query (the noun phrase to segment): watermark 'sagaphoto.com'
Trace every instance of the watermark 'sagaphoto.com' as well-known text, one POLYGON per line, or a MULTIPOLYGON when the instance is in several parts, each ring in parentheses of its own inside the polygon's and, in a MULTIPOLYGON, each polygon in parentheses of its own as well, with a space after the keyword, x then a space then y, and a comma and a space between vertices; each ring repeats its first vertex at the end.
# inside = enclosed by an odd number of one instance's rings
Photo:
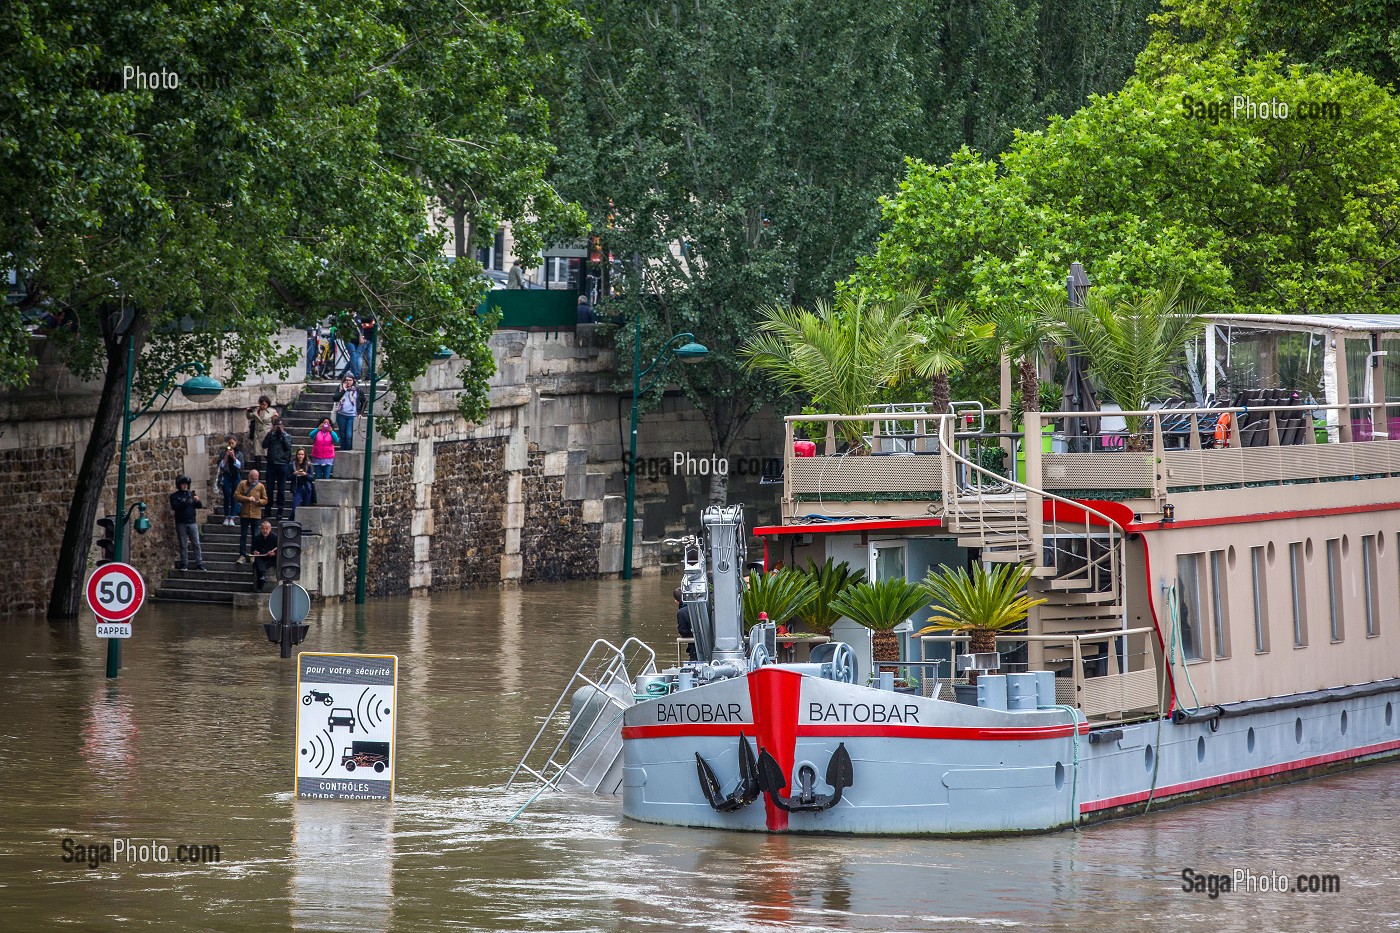
POLYGON ((1184 94, 1182 101, 1183 114, 1188 118, 1216 123, 1223 119, 1240 120, 1277 120, 1294 118, 1306 120, 1336 120, 1342 117, 1341 103, 1334 101, 1295 101, 1292 105, 1275 97, 1263 101, 1244 95, 1235 95, 1227 101, 1223 98, 1216 100, 1203 100, 1184 94))
POLYGON ((623 475, 635 471, 638 476, 653 480, 666 476, 764 476, 782 468, 779 458, 765 458, 749 457, 725 458, 714 455, 697 457, 690 453, 676 452, 671 458, 637 457, 634 462, 629 452, 623 452, 623 475))
POLYGON ((178 89, 180 82, 178 73, 162 67, 159 71, 147 71, 137 65, 125 65, 122 69, 122 89, 153 90, 169 90, 178 89))
POLYGON ((113 838, 109 841, 97 842, 80 841, 67 836, 62 842, 61 860, 65 863, 85 866, 91 870, 106 865, 129 865, 159 863, 190 864, 215 864, 221 861, 221 845, 206 843, 182 843, 172 845, 159 840, 147 839, 113 838))
POLYGON ((1227 873, 1200 872, 1188 866, 1181 871, 1181 890, 1189 893, 1204 894, 1210 899, 1216 899, 1222 894, 1236 893, 1253 894, 1287 893, 1306 894, 1335 894, 1341 891, 1340 875, 1310 873, 1293 875, 1273 870, 1257 872, 1247 868, 1237 868, 1227 873))

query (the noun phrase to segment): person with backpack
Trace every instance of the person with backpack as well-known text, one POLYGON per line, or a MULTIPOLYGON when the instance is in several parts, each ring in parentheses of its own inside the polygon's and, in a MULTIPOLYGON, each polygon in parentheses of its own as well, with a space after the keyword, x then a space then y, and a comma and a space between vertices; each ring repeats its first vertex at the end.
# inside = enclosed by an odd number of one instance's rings
POLYGON ((343 439, 343 450, 353 450, 353 431, 355 418, 364 413, 367 407, 367 399, 364 391, 357 387, 354 377, 346 375, 334 397, 333 409, 335 413, 339 436, 343 439))

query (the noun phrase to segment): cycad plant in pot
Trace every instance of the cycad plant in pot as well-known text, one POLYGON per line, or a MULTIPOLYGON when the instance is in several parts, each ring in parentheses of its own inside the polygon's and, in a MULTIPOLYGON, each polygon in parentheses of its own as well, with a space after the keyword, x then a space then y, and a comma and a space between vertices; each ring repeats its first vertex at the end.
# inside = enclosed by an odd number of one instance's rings
POLYGON ((1046 600, 1022 593, 1033 571, 1028 565, 998 564, 989 569, 978 562, 970 572, 965 568, 947 568, 930 572, 923 586, 935 606, 928 625, 918 634, 966 633, 970 636, 971 653, 996 651, 996 635, 1016 631, 1032 609, 1046 600))
POLYGON ((741 604, 746 629, 759 623, 759 613, 766 613, 769 621, 784 623, 793 618, 816 592, 816 586, 801 572, 784 568, 767 573, 753 573, 748 576, 741 604))
POLYGON ((900 661, 898 638, 892 630, 926 605, 929 598, 924 586, 899 578, 894 578, 875 582, 867 581, 848 587, 831 602, 830 607, 838 616, 845 616, 872 631, 872 659, 876 664, 900 661))
POLYGON ((829 636, 831 627, 841 616, 831 605, 834 599, 850 587, 865 581, 865 571, 858 569, 853 569, 846 563, 836 563, 829 557, 821 566, 809 557, 807 569, 800 571, 816 588, 814 595, 796 612, 796 618, 806 632, 829 636))

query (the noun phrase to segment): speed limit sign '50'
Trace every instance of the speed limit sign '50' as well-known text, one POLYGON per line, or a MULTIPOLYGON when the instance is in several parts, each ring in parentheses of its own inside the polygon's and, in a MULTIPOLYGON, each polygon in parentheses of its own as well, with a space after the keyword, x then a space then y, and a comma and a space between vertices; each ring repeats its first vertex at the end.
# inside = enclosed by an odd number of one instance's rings
POLYGON ((86 586, 87 601, 94 614, 101 619, 112 622, 122 622, 132 618, 144 602, 146 589, 142 577, 134 567, 124 563, 109 563, 97 567, 91 575, 86 586))

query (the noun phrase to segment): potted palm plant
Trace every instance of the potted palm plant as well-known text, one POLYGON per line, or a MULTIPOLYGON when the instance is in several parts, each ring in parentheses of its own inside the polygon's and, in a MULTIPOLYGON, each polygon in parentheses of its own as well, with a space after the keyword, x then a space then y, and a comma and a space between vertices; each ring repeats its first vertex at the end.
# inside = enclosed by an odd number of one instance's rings
POLYGON ((812 597, 797 612, 795 618, 801 625, 804 631, 820 635, 830 635, 831 626, 842 616, 831 607, 832 601, 848 588, 865 580, 865 572, 860 569, 852 569, 846 562, 836 563, 829 557, 821 566, 809 558, 807 568, 800 572, 817 587, 812 597))
MULTIPOLYGON (((1163 289, 1151 291, 1134 300, 1116 300, 1097 289, 1090 292, 1082 306, 1070 306, 1065 295, 1039 301, 1040 313, 1052 323, 1052 330, 1067 349, 1079 349, 1088 355, 1094 379, 1123 411, 1146 410, 1151 401, 1171 391, 1176 381, 1173 365, 1183 354, 1183 346, 1204 329, 1200 304, 1194 300, 1180 300, 1180 282, 1163 289)), ((1142 415, 1126 415, 1129 449, 1139 451, 1150 449, 1150 441, 1143 437, 1142 415)))
MULTIPOLYGON (((1033 571, 1029 566, 1016 564, 997 564, 990 569, 979 563, 970 572, 965 568, 932 570, 924 582, 925 591, 936 607, 927 624, 918 634, 958 633, 970 635, 970 650, 974 653, 996 651, 996 635, 1016 631, 1034 607, 1046 601, 1041 598, 1033 598, 1022 592, 1033 571)), ((975 685, 976 671, 970 675, 970 682, 975 685)))
MULTIPOLYGON (((836 414, 860 415, 909 373, 914 345, 913 328, 927 297, 919 290, 909 290, 882 301, 866 289, 838 295, 834 303, 820 300, 810 309, 769 306, 760 309, 759 331, 739 352, 749 370, 762 372, 786 390, 809 396, 812 410, 836 414)), ((859 421, 837 422, 836 433, 851 453, 865 453, 864 424, 859 421)))
POLYGON ((877 667, 881 664, 897 663, 901 660, 898 639, 892 630, 926 605, 929 597, 923 585, 896 578, 873 582, 865 581, 846 588, 831 602, 830 607, 838 616, 845 616, 872 631, 872 660, 877 667))
POLYGON ((817 588, 804 573, 790 569, 782 568, 768 573, 753 573, 748 576, 741 603, 745 628, 758 624, 760 613, 766 613, 768 620, 781 624, 786 623, 812 598, 817 588))

